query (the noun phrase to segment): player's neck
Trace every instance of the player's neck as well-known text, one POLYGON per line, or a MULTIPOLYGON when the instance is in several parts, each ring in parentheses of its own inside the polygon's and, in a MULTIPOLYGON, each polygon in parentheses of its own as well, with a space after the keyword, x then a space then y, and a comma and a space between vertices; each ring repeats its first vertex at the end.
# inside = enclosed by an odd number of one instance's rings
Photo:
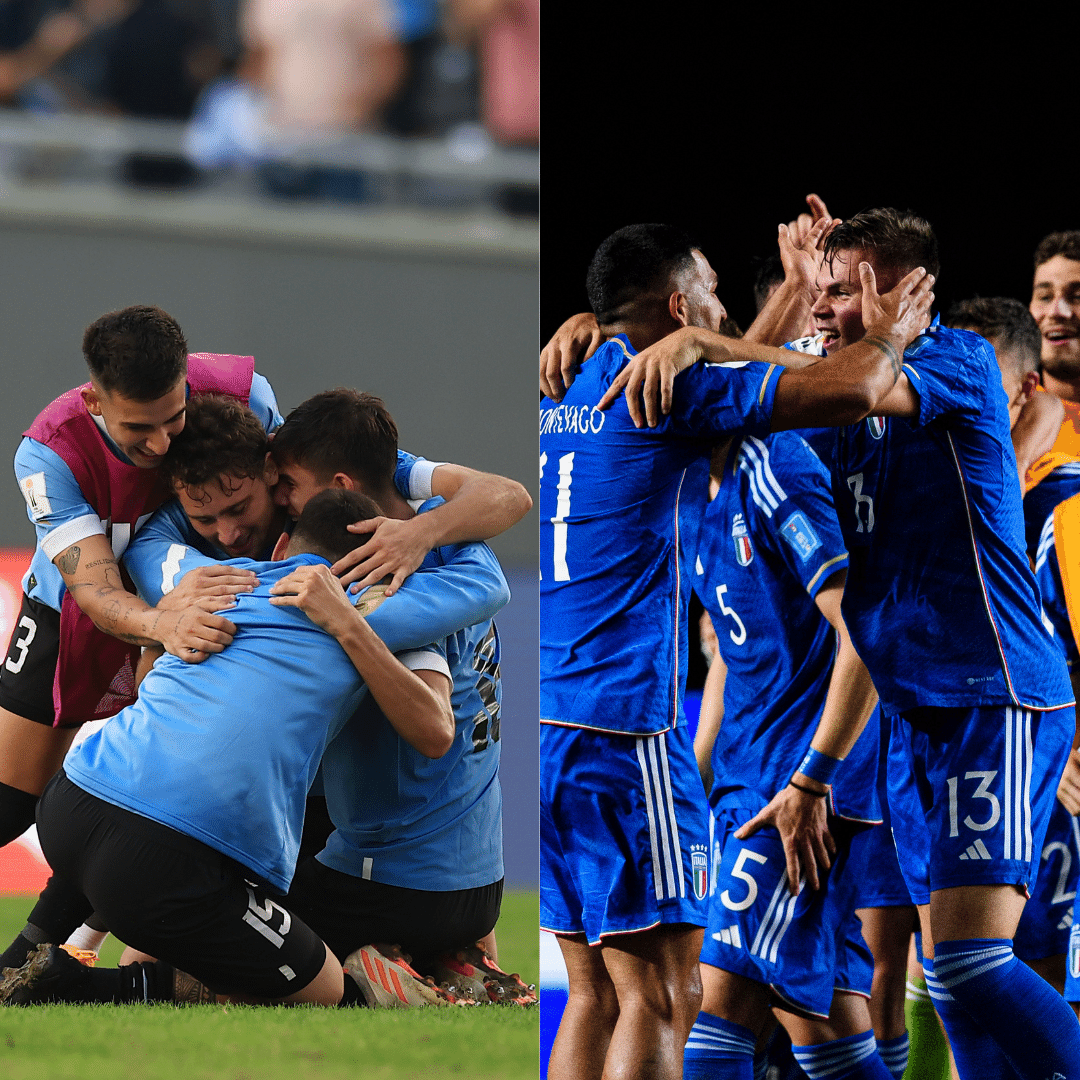
POLYGON ((1045 390, 1066 401, 1075 402, 1080 402, 1080 378, 1068 381, 1057 378, 1044 369, 1042 376, 1042 385, 1045 390))
POLYGON ((417 515, 406 499, 394 487, 391 490, 379 495, 375 500, 386 517, 402 520, 407 520, 417 515))
POLYGON ((651 322, 623 321, 605 325, 600 328, 605 337, 609 339, 619 334, 625 335, 636 352, 640 352, 678 329, 678 324, 669 319, 661 323, 651 322))

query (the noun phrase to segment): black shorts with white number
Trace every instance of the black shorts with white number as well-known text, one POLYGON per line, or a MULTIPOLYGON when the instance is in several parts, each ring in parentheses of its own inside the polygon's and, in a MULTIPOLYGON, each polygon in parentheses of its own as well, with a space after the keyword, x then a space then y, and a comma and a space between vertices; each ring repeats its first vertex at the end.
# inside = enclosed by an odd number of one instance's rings
POLYGON ((127 944, 167 962, 198 979, 216 992, 274 999, 294 995, 321 972, 327 954, 322 940, 264 887, 245 880, 245 870, 233 860, 189 836, 92 796, 59 772, 46 789, 38 805, 38 832, 44 852, 55 874, 84 895, 90 908, 101 916, 112 933, 127 944))
POLYGON ((32 721, 51 726, 54 720, 53 687, 59 650, 60 612, 24 595, 5 660, 0 667, 0 707, 32 721))

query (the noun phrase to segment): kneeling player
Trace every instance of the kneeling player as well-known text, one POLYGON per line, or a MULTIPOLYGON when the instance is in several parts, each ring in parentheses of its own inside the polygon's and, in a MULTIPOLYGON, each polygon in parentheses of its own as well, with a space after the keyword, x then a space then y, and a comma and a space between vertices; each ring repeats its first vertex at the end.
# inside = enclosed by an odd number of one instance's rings
MULTIPOLYGON (((56 874, 78 889, 117 935, 160 961, 110 970, 84 968, 55 948, 5 978, 5 1000, 186 1000, 192 985, 174 971, 180 966, 210 991, 251 1000, 335 1004, 342 999, 341 967, 320 939, 273 898, 288 888, 295 864, 306 792, 326 745, 355 708, 362 691, 358 670, 389 713, 406 725, 423 716, 435 735, 452 729, 446 661, 416 657, 412 672, 392 657, 375 632, 394 649, 415 648, 478 616, 487 617, 506 600, 505 583, 494 583, 486 610, 450 612, 451 602, 438 603, 449 622, 433 626, 432 597, 445 598, 447 580, 423 571, 372 616, 373 629, 357 620, 345 651, 299 612, 271 602, 268 591, 304 566, 327 565, 356 544, 345 526, 375 511, 353 493, 335 493, 318 501, 274 551, 284 565, 254 564, 262 584, 236 604, 241 645, 194 669, 165 656, 145 678, 138 702, 75 750, 43 799, 38 821, 43 848, 56 874)), ((177 552, 177 574, 208 561, 188 548, 177 552)))

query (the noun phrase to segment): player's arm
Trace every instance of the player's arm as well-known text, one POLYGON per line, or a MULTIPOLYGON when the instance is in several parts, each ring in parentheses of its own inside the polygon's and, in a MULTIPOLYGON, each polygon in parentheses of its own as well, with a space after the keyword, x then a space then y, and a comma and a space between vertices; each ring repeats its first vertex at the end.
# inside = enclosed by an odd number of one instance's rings
POLYGON ((223 617, 190 607, 178 612, 155 609, 123 587, 120 570, 108 539, 99 534, 87 537, 68 547, 56 556, 54 561, 72 598, 100 630, 122 640, 139 645, 162 644, 166 650, 189 662, 200 662, 210 654, 222 651, 231 641, 237 628, 223 617))
MULTIPOLYGON (((811 750, 833 762, 845 760, 857 741, 877 703, 877 695, 867 670, 855 651, 840 612, 846 569, 832 576, 815 596, 816 604, 838 634, 838 649, 821 718, 810 744, 811 750)), ((787 787, 781 790, 760 813, 736 833, 737 838, 744 839, 766 825, 776 826, 784 845, 791 892, 797 892, 800 875, 805 875, 808 885, 816 890, 819 885, 819 868, 828 869, 836 849, 827 824, 827 805, 830 785, 816 778, 818 770, 803 761, 787 787), (814 776, 801 772, 806 767, 814 776)))
POLYGON ((698 724, 694 739, 694 751, 700 775, 706 792, 711 789, 713 778, 711 759, 713 747, 722 723, 724 710, 723 692, 728 668, 720 655, 716 652, 710 664, 703 691, 698 724))
POLYGON ((532 508, 532 499, 523 485, 505 477, 450 464, 442 464, 434 470, 431 480, 432 493, 446 501, 441 505, 407 520, 379 517, 350 526, 351 531, 370 538, 360 547, 336 563, 333 568, 344 584, 356 583, 357 588, 363 588, 390 576, 392 580, 386 594, 393 595, 407 576, 416 571, 429 551, 440 546, 487 540, 502 533, 518 522, 532 508))
POLYGON ((583 362, 590 357, 604 340, 594 315, 589 312, 572 316, 564 322, 541 352, 540 363, 540 385, 541 393, 556 402, 560 401, 573 382, 583 362))
POLYGON ((422 754, 433 759, 443 756, 454 742, 455 726, 450 700, 451 681, 438 671, 411 671, 396 658, 349 599, 341 583, 324 564, 299 568, 271 588, 271 604, 298 607, 314 622, 337 640, 360 674, 373 698, 398 734, 422 754))

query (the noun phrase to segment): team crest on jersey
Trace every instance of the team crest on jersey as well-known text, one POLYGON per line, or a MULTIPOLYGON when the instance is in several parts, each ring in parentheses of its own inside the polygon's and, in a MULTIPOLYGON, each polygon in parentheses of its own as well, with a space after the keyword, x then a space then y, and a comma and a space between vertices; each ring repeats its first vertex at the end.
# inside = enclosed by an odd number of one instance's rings
POLYGON ((881 416, 871 416, 867 418, 867 422, 871 435, 876 439, 881 439, 885 431, 885 418, 881 416))
POLYGON ((803 562, 807 561, 814 551, 821 547, 821 540, 802 512, 796 511, 783 523, 780 529, 780 534, 783 538, 796 552, 803 562))
POLYGON ((34 519, 38 519, 51 514, 51 504, 47 496, 45 473, 41 471, 25 477, 21 482, 21 491, 34 519))
POLYGON ((733 518, 732 535, 735 548, 736 559, 741 566, 748 566, 752 560, 754 552, 748 534, 748 530, 742 513, 737 513, 733 518))
POLYGON ((1070 976, 1075 979, 1080 977, 1080 924, 1074 923, 1070 933, 1068 952, 1068 967, 1070 976))
POLYGON ((704 899, 708 890, 708 861, 707 848, 703 845, 696 845, 691 848, 691 860, 692 882, 694 895, 697 900, 704 899))

